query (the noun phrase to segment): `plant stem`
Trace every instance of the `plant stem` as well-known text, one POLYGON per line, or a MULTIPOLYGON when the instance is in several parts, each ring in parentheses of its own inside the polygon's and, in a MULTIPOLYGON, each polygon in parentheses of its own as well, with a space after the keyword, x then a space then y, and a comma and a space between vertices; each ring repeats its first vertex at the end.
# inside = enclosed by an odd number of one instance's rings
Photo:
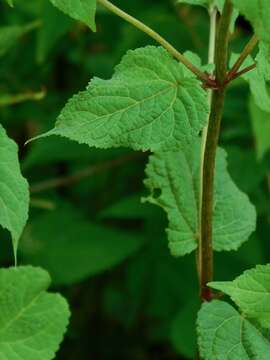
POLYGON ((248 56, 249 55, 250 55, 256 46, 258 42, 258 40, 256 36, 254 34, 252 37, 245 47, 237 60, 230 71, 229 71, 227 79, 229 81, 233 79, 237 73, 241 66, 248 56))
POLYGON ((210 114, 205 147, 203 163, 202 194, 201 214, 200 219, 200 242, 199 246, 200 290, 202 301, 210 301, 212 297, 212 292, 207 286, 208 282, 212 281, 213 277, 213 253, 212 238, 213 216, 214 184, 215 161, 220 129, 221 120, 223 112, 225 95, 225 86, 223 86, 226 78, 228 57, 229 29, 233 8, 230 1, 226 0, 221 17, 218 24, 215 51, 215 63, 216 67, 215 72, 217 83, 220 84, 219 88, 213 91, 210 114))
POLYGON ((180 62, 184 65, 202 81, 207 83, 209 82, 209 78, 207 74, 203 72, 189 61, 187 58, 176 49, 167 41, 165 39, 152 29, 137 19, 133 17, 117 7, 107 0, 98 0, 98 2, 110 11, 122 18, 140 30, 148 35, 156 41, 161 45, 174 57, 180 62))
MULTIPOLYGON (((208 56, 208 64, 214 64, 215 58, 215 51, 216 33, 217 11, 216 6, 211 6, 209 10, 210 26, 209 33, 208 56)), ((200 203, 199 210, 200 208, 198 219, 199 225, 200 227, 201 221, 202 196, 203 190, 203 181, 202 183, 203 175, 203 169, 204 157, 208 127, 208 123, 202 131, 201 148, 201 153, 200 176, 200 203)), ((202 263, 201 258, 201 251, 197 251, 197 257, 198 275, 200 280, 201 269, 200 268, 202 263)), ((208 97, 209 107, 211 106, 212 96, 213 92, 212 89, 208 89, 208 97)), ((209 122, 209 116, 208 119, 209 122)), ((200 232, 201 234, 201 229, 200 232)))
POLYGON ((230 77, 229 76, 226 80, 226 83, 230 83, 229 82, 236 79, 246 73, 249 72, 255 68, 256 68, 257 64, 256 61, 255 63, 249 66, 248 66, 241 70, 236 73, 230 77))

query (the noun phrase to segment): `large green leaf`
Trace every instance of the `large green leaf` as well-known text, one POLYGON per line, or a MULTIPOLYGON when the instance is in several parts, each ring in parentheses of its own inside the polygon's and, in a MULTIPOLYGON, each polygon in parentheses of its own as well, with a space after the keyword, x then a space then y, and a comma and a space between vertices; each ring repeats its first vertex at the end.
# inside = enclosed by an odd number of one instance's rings
POLYGON ((232 0, 234 5, 246 19, 250 21, 252 25, 257 36, 262 40, 269 42, 270 40, 270 24, 269 20, 270 16, 270 4, 269 0, 232 0))
POLYGON ((67 206, 59 206, 53 211, 47 212, 33 220, 26 228, 21 241, 19 249, 24 261, 35 265, 39 265, 47 269, 51 274, 54 284, 68 284, 73 283, 107 270, 120 263, 133 254, 142 246, 143 240, 140 234, 136 233, 126 232, 104 226, 91 223, 86 219, 74 208, 67 206))
POLYGON ((173 148, 186 145, 203 128, 207 120, 208 109, 206 92, 202 88, 200 82, 194 78, 193 74, 185 69, 182 65, 175 60, 162 48, 150 46, 133 51, 129 51, 120 64, 116 68, 115 73, 111 80, 94 79, 89 85, 86 91, 80 93, 72 98, 65 107, 59 117, 55 128, 44 136, 53 134, 64 136, 82 143, 101 148, 125 146, 140 150, 156 150, 162 148, 173 148))
POLYGON ((268 360, 270 357, 270 340, 263 333, 242 315, 241 315, 230 305, 222 301, 215 300, 209 303, 204 303, 198 314, 197 328, 198 332, 198 341, 201 357, 205 360, 256 360, 268 360))
POLYGON ((11 232, 12 237, 14 252, 16 255, 19 237, 20 237, 28 217, 29 197, 29 193, 27 181, 21 175, 18 157, 18 149, 16 144, 7 136, 5 131, 0 124, 0 204, 0 225, 11 232))
POLYGON ((255 268, 246 271, 241 275, 232 281, 218 282, 213 282, 208 284, 213 288, 219 290, 229 295, 236 304, 238 305, 245 315, 256 319, 262 326, 270 328, 270 264, 266 265, 259 265, 255 268))
POLYGON ((270 111, 266 112, 260 109, 255 102, 254 98, 251 96, 249 104, 252 125, 255 138, 256 149, 258 158, 262 159, 265 154, 270 148, 270 111))
MULTIPOLYGON (((158 152, 150 157, 150 161, 146 169, 147 179, 145 183, 151 194, 147 199, 151 203, 161 206, 168 214, 169 225, 168 232, 169 246, 173 255, 180 256, 189 253, 197 247, 198 233, 199 184, 200 170, 200 144, 198 140, 193 145, 188 147, 184 150, 176 152, 158 152), (161 190, 161 194, 157 193, 161 190)), ((244 242, 255 229, 256 214, 254 208, 250 203, 246 195, 240 191, 232 181, 227 171, 227 167, 224 150, 219 149, 217 158, 215 184, 215 192, 213 234, 214 249, 218 251, 225 250, 235 250, 244 242)))
POLYGON ((68 323, 69 313, 68 305, 63 297, 58 294, 51 294, 46 292, 50 282, 50 278, 47 272, 39 268, 28 267, 23 267, 4 269, 0 269, 0 289, 1 293, 0 300, 0 358, 11 360, 48 360, 53 359, 56 352, 62 339, 68 323))
POLYGON ((87 25, 94 31, 96 31, 95 17, 96 9, 96 0, 50 0, 52 4, 62 11, 66 14, 75 19, 81 21, 87 25))

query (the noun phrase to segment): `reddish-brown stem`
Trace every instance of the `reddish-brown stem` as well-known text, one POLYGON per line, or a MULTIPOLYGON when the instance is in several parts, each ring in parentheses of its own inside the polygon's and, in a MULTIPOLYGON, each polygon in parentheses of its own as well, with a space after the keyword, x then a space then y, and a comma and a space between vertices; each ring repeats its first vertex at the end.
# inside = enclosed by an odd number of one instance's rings
POLYGON ((257 65, 257 63, 255 63, 251 65, 246 67, 240 71, 238 71, 238 72, 234 74, 228 73, 228 75, 225 81, 225 84, 227 84, 233 80, 254 69, 257 65))
POLYGON ((216 84, 220 85, 213 91, 212 100, 204 153, 203 159, 201 212, 200 221, 200 237, 198 258, 199 262, 200 288, 200 296, 202 301, 209 301, 213 298, 211 289, 207 287, 207 283, 213 280, 213 247, 212 243, 213 223, 214 178, 216 153, 219 136, 221 120, 224 108, 225 90, 225 83, 227 72, 228 53, 229 33, 230 22, 233 9, 231 2, 226 0, 221 17, 218 24, 218 28, 216 40, 215 57, 215 63, 216 67, 215 72, 216 84))
POLYGON ((249 55, 250 55, 257 45, 258 41, 257 37, 254 34, 252 37, 245 47, 235 63, 230 71, 229 71, 227 79, 233 79, 238 72, 244 62, 249 55))

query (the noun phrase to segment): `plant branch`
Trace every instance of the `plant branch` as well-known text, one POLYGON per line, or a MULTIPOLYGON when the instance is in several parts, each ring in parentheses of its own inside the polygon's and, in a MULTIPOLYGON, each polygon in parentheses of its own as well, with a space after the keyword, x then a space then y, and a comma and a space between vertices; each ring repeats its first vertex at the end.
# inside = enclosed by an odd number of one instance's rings
POLYGON ((230 78, 226 79, 226 84, 227 84, 231 81, 236 79, 246 73, 254 69, 254 67, 255 69, 257 65, 256 61, 255 63, 251 65, 246 67, 240 71, 239 71, 232 76, 230 78))
MULTIPOLYGON (((217 14, 217 10, 215 6, 211 6, 209 9, 210 27, 209 32, 208 55, 208 64, 214 64, 215 58, 215 48, 216 32, 217 14)), ((201 147, 201 152, 200 175, 200 209, 198 219, 198 223, 201 224, 201 218, 200 220, 201 215, 202 199, 202 192, 203 167, 204 155, 205 151, 206 141, 208 129, 208 125, 206 125, 202 132, 201 147)), ((200 280, 201 274, 200 276, 201 271, 200 268, 201 260, 200 258, 201 252, 197 250, 197 257, 198 275, 200 280)), ((212 89, 208 89, 208 101, 210 107, 211 105, 213 91, 212 89)), ((209 116, 208 119, 209 122, 209 116)), ((200 232, 201 234, 201 229, 200 232)))
POLYGON ((256 46, 258 42, 258 40, 256 36, 254 34, 252 37, 245 47, 237 60, 230 71, 229 72, 227 76, 227 82, 231 81, 231 80, 235 79, 235 76, 243 63, 246 59, 252 52, 256 46))
POLYGON ((99 0, 97 1, 107 9, 128 22, 138 29, 147 34, 161 45, 174 57, 185 66, 201 80, 202 82, 207 83, 212 82, 207 73, 203 72, 197 67, 190 62, 185 56, 176 49, 166 40, 156 32, 152 29, 137 19, 133 17, 117 7, 107 0, 99 0))
POLYGON ((97 174, 110 169, 116 167, 120 166, 132 160, 145 155, 142 153, 137 153, 135 152, 118 158, 101 163, 89 166, 81 170, 74 174, 51 179, 36 183, 30 186, 30 190, 31 194, 38 193, 49 190, 65 186, 68 186, 77 182, 84 178, 97 174))
MULTIPOLYGON (((207 287, 207 283, 213 280, 213 248, 212 244, 213 212, 214 190, 214 183, 215 163, 217 146, 219 137, 220 127, 223 112, 225 95, 225 87, 221 85, 219 88, 213 91, 209 121, 203 160, 202 197, 200 223, 199 261, 200 273, 200 292, 202 301, 209 301, 213 298, 211 289, 207 287)), ((230 1, 226 0, 221 17, 219 20, 216 39, 215 56, 215 63, 216 67, 215 71, 216 79, 218 84, 224 84, 226 78, 228 57, 229 29, 233 7, 230 1)))

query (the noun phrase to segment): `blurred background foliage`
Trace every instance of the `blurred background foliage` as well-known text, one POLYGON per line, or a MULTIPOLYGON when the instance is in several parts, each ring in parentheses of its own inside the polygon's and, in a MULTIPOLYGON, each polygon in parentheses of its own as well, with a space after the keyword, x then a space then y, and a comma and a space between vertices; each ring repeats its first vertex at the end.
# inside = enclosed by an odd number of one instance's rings
MULTIPOLYGON (((154 44, 152 40, 121 20, 99 8, 97 15, 97 33, 93 33, 83 25, 70 19, 52 6, 48 0, 16 0, 14 10, 0 2, 0 118, 9 135, 19 144, 22 169, 31 186, 31 202, 30 217, 19 247, 19 263, 39 265, 47 269, 52 277, 54 289, 67 297, 72 311, 71 326, 56 358, 60 360, 89 359, 102 360, 191 359, 195 352, 195 314, 198 308, 198 293, 194 254, 178 259, 171 257, 168 250, 165 229, 167 225, 165 213, 153 206, 140 203, 145 192, 143 184, 145 166, 148 154, 132 152, 126 149, 98 150, 57 137, 43 139, 24 146, 26 140, 52 127, 57 116, 69 97, 84 89, 93 76, 109 79, 115 66, 128 49, 154 44)), ((250 98, 247 82, 236 80, 228 90, 220 144, 228 151, 229 170, 237 185, 250 196, 257 209, 258 217, 257 231, 238 252, 217 253, 215 257, 215 279, 230 280, 246 269, 269 260, 270 204, 269 200, 270 182, 270 128, 264 119, 270 114, 262 114, 250 98)), ((178 4, 168 0, 115 0, 114 3, 145 22, 159 32, 181 51, 190 50, 199 54, 205 64, 207 60, 208 14, 204 9, 178 4)), ((251 34, 249 25, 240 17, 232 38, 232 49, 239 52, 251 34)), ((1 230, 1 267, 14 264, 8 234, 1 230)))

